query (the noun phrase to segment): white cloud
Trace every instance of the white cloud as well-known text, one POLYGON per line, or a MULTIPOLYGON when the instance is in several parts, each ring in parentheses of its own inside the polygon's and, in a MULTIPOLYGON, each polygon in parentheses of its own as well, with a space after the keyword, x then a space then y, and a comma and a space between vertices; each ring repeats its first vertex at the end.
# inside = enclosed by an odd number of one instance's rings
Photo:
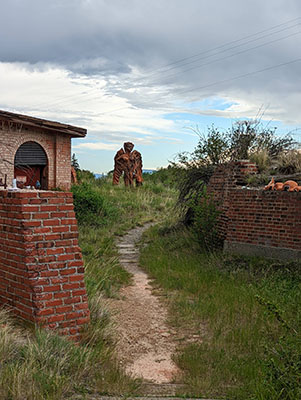
POLYGON ((105 143, 99 142, 94 143, 92 142, 87 142, 85 143, 80 143, 76 145, 73 145, 73 148, 76 149, 81 149, 100 150, 118 150, 118 145, 114 144, 105 143))

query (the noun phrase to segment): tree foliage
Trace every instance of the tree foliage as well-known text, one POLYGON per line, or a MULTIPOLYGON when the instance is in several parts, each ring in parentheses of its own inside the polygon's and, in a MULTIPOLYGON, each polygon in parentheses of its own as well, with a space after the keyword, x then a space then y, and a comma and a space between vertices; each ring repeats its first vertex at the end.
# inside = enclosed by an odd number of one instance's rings
MULTIPOLYGON (((191 206, 192 200, 199 196, 199 193, 203 193, 216 166, 228 162, 243 159, 247 159, 259 153, 264 154, 269 160, 275 159, 285 152, 294 148, 297 144, 289 134, 281 137, 276 134, 276 127, 272 128, 265 126, 259 120, 237 120, 228 130, 222 130, 213 125, 209 126, 206 133, 200 131, 198 127, 190 129, 197 134, 199 139, 194 151, 190 153, 186 152, 179 153, 172 165, 182 171, 178 184, 179 188, 179 193, 178 204, 183 211, 184 221, 187 224, 194 224, 193 219, 195 215, 195 211, 191 206)), ((268 160, 264 160, 263 164, 268 160)))
POLYGON ((80 166, 77 158, 76 157, 75 153, 72 154, 71 163, 71 165, 77 172, 80 168, 80 166))

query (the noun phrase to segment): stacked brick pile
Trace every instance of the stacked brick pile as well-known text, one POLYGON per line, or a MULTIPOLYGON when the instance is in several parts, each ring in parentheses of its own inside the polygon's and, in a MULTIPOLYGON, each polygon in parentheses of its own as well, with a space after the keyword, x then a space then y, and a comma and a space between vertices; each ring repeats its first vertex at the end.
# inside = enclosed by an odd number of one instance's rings
POLYGON ((81 250, 78 244, 78 231, 71 193, 48 191, 26 191, 10 192, 6 190, 0 190, 0 303, 10 306, 15 313, 22 318, 58 331, 75 339, 79 336, 81 327, 89 321, 89 312, 84 281, 84 269, 81 250))

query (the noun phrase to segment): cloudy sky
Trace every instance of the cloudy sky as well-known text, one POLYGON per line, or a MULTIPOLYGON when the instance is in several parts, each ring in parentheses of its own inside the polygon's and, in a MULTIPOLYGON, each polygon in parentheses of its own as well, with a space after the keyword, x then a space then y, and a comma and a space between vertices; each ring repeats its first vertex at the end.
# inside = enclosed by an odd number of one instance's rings
POLYGON ((73 149, 79 160, 81 167, 96 172, 105 172, 113 169, 113 157, 124 141, 133 141, 137 150, 142 151, 145 169, 166 166, 178 151, 192 151, 199 137, 192 131, 196 127, 205 132, 212 123, 225 130, 238 118, 254 118, 261 114, 263 122, 277 127, 280 134, 293 130, 294 136, 300 140, 301 113, 301 0, 46 0, 0 0, 1 10, 0 39, 0 109, 68 123, 88 128, 87 138, 73 140, 73 149))

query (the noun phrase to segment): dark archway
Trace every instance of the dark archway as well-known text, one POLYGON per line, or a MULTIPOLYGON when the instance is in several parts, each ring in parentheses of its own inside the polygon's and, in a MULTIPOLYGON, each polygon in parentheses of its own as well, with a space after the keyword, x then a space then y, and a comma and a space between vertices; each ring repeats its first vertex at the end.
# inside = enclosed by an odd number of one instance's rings
POLYGON ((39 187, 42 189, 48 189, 48 161, 47 156, 45 151, 41 145, 33 141, 29 141, 22 144, 18 149, 15 155, 14 164, 14 176, 17 180, 18 187, 23 187, 30 186, 39 187))

